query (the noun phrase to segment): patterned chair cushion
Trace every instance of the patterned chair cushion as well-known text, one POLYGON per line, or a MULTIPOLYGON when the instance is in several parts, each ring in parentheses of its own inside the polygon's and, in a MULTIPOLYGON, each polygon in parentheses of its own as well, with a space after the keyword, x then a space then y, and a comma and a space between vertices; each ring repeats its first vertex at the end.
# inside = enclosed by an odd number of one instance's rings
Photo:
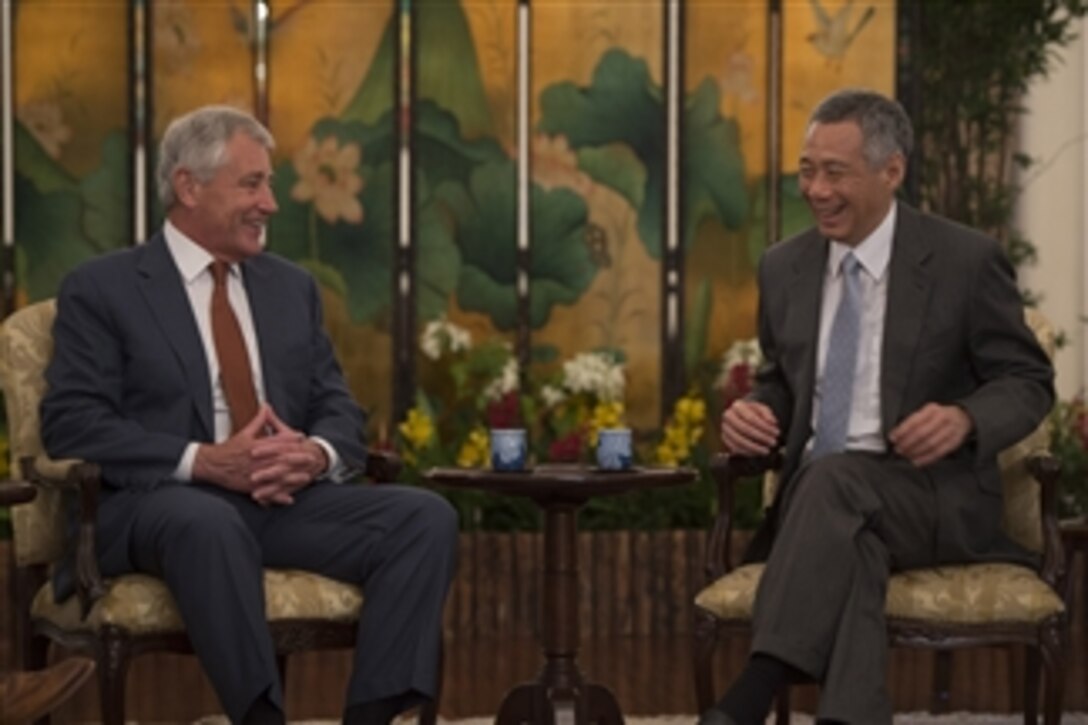
MULTIPOLYGON (((94 605, 87 619, 81 620, 77 598, 73 596, 60 605, 54 603, 51 583, 43 586, 34 599, 31 609, 32 618, 46 620, 68 631, 95 630, 106 624, 118 626, 134 634, 151 634, 180 632, 184 629, 172 597, 161 580, 143 574, 132 574, 109 580, 107 594, 94 605)), ((314 619, 349 622, 357 620, 364 598, 357 587, 299 570, 265 570, 264 577, 267 617, 270 622, 298 619, 314 619)))
MULTIPOLYGON (((889 618, 908 620, 962 624, 980 624, 1002 622, 1038 622, 1065 609, 1062 599, 1029 568, 1005 563, 986 563, 921 569, 895 574, 889 580, 885 611, 889 618)), ((764 564, 749 564, 736 569, 705 588, 696 596, 695 605, 723 620, 750 620, 755 593, 764 568, 764 564)))
MULTIPOLYGON (((3 384, 9 432, 10 454, 14 472, 18 472, 17 463, 25 457, 40 458, 45 455, 40 435, 39 405, 45 390, 44 370, 53 352, 52 326, 56 310, 54 301, 50 300, 25 307, 4 320, 0 337, 0 378, 3 384)), ((12 508, 12 524, 16 563, 20 566, 53 562, 63 553, 64 520, 61 493, 49 490, 41 490, 35 500, 12 508)))

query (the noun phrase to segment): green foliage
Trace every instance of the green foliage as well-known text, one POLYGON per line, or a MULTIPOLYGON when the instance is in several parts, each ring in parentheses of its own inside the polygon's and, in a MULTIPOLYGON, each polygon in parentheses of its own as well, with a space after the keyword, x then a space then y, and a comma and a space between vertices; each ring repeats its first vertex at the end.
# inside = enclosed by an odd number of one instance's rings
POLYGON ((1084 0, 1032 0, 1028 2, 994 2, 990 0, 967 0, 959 2, 920 2, 921 22, 912 41, 911 60, 919 77, 920 113, 913 121, 920 155, 921 203, 926 208, 986 232, 1003 242, 1014 264, 1028 263, 1034 258, 1034 247, 1011 226, 1020 189, 1015 178, 1032 160, 1016 150, 1018 117, 1025 111, 1021 100, 1033 81, 1047 76, 1057 58, 1056 50, 1073 39, 1075 19, 1084 15, 1088 7, 1084 0))
POLYGON ((126 214, 128 203, 127 141, 120 132, 110 133, 103 144, 101 165, 82 179, 73 178, 46 152, 35 138, 19 122, 14 127, 16 168, 15 195, 20 208, 16 218, 16 261, 19 281, 32 301, 55 295, 60 281, 69 270, 95 255, 127 244, 130 236, 126 214))
POLYGON ((1050 443, 1051 453, 1061 461, 1062 469, 1059 485, 1059 515, 1065 517, 1088 515, 1088 408, 1083 397, 1079 396, 1069 401, 1061 401, 1055 407, 1050 419, 1051 430, 1050 443))
MULTIPOLYGON (((619 145, 628 148, 635 159, 614 159, 609 167, 594 163, 584 170, 596 180, 610 186, 630 201, 638 211, 639 236, 652 258, 661 259, 665 179, 665 103, 661 87, 653 83, 646 62, 614 47, 603 55, 587 89, 566 81, 549 86, 541 93, 541 132, 564 135, 582 160, 587 158, 587 150, 611 149, 619 145), (643 170, 637 177, 629 171, 636 158, 643 170), (632 183, 641 178, 643 191, 636 190, 632 183)), ((687 249, 701 220, 711 216, 719 218, 727 229, 739 229, 747 215, 747 196, 737 123, 721 116, 718 85, 707 78, 686 101, 684 144, 685 193, 682 201, 685 235, 683 246, 687 249)))
MULTIPOLYGON (((517 323, 517 250, 515 242, 516 218, 516 170, 512 160, 482 164, 471 173, 467 187, 449 181, 436 189, 436 198, 443 202, 456 223, 458 244, 463 254, 463 263, 457 289, 458 301, 464 309, 488 314, 500 330, 513 330, 517 323)), ((548 242, 534 247, 530 265, 530 324, 535 329, 542 328, 556 304, 572 304, 586 291, 597 271, 584 240, 588 213, 584 200, 572 191, 562 188, 547 190, 533 184, 531 197, 533 237, 548 242)))

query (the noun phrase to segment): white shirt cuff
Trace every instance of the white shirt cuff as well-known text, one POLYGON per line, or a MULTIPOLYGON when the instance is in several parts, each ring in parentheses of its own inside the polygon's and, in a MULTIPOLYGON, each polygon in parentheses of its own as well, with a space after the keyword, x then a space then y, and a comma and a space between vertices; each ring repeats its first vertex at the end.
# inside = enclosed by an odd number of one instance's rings
POLYGON ((325 470, 319 477, 339 484, 350 477, 350 472, 343 463, 338 454, 331 444, 320 436, 310 436, 309 438, 323 448, 327 456, 328 464, 325 470))
POLYGON ((198 449, 200 444, 196 442, 191 442, 187 446, 173 474, 174 479, 181 482, 190 482, 192 479, 192 472, 198 449))

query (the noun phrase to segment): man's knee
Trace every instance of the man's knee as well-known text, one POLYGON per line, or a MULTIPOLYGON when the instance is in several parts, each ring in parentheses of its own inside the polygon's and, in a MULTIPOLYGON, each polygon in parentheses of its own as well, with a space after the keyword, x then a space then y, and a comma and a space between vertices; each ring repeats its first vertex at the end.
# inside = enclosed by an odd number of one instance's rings
POLYGON ((809 464, 803 469, 795 483, 796 489, 793 494, 791 506, 796 505, 808 507, 817 506, 847 507, 853 510, 877 505, 876 499, 867 493, 863 475, 859 468, 858 462, 852 454, 844 453, 827 455, 809 464))
POLYGON ((422 531, 429 532, 430 536, 437 542, 456 543, 459 525, 457 512, 445 498, 435 492, 423 489, 413 488, 408 505, 412 506, 415 511, 414 518, 422 531))
POLYGON ((143 505, 138 516, 138 531, 146 541, 151 541, 161 550, 179 543, 193 550, 223 548, 249 547, 259 557, 259 552, 254 538, 235 508, 218 497, 179 486, 171 489, 165 489, 148 495, 155 497, 143 505))

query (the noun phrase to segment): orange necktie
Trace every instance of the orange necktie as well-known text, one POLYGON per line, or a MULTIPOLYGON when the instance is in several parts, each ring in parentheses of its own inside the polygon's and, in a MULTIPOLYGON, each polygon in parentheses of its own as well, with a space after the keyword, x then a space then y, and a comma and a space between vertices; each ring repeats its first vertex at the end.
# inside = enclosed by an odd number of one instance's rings
POLYGON ((224 262, 214 261, 209 267, 214 280, 214 287, 211 299, 210 314, 213 337, 220 370, 220 380, 230 413, 233 433, 247 424, 256 414, 258 405, 249 358, 239 323, 228 298, 227 287, 228 266, 224 262))

